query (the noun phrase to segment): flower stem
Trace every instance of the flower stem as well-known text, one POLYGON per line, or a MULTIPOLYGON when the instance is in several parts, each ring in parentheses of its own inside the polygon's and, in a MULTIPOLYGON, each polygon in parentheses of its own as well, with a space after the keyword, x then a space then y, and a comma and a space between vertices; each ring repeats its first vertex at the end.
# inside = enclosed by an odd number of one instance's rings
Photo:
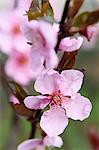
POLYGON ((34 120, 32 120, 31 123, 31 130, 29 139, 30 139, 34 138, 36 130, 36 124, 34 120))

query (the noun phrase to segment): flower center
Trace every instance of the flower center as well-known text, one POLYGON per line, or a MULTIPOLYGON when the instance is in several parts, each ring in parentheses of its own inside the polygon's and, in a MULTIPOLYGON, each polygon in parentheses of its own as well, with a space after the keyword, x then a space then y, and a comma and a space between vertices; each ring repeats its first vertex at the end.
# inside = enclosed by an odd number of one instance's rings
POLYGON ((18 59, 18 63, 21 65, 23 65, 27 64, 28 60, 28 59, 25 55, 21 55, 18 59))
POLYGON ((20 25, 17 25, 13 27, 12 30, 13 35, 19 34, 21 32, 19 26, 20 25))
POLYGON ((51 102, 51 104, 61 105, 62 99, 61 98, 61 94, 59 92, 57 93, 58 92, 54 93, 50 96, 51 102))

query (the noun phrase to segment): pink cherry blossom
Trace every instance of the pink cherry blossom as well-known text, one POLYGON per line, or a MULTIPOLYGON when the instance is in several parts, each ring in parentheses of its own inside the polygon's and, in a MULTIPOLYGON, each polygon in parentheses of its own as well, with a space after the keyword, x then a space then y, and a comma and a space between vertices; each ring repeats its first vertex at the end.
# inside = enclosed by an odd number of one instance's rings
POLYGON ((61 137, 58 136, 54 137, 45 136, 44 139, 33 139, 27 140, 20 144, 19 145, 17 149, 18 150, 29 150, 33 149, 40 150, 44 150, 44 147, 47 146, 47 147, 52 146, 60 148, 63 144, 63 142, 61 138, 61 137))
POLYGON ((91 40, 94 34, 97 30, 97 29, 95 25, 91 25, 87 27, 87 34, 88 40, 91 40))
POLYGON ((70 52, 77 50, 80 48, 83 42, 83 38, 81 37, 76 38, 78 39, 72 38, 72 39, 69 37, 67 37, 63 39, 62 40, 60 44, 59 49, 62 49, 63 51, 70 52))
POLYGON ((90 114, 92 106, 91 103, 88 98, 85 97, 80 95, 81 94, 77 92, 80 90, 83 81, 83 77, 84 77, 83 73, 77 70, 76 70, 70 69, 72 70, 65 70, 60 74, 56 71, 52 70, 48 71, 44 71, 37 79, 35 83, 34 87, 36 91, 42 94, 42 96, 29 96, 25 98, 24 102, 25 106, 29 108, 30 109, 42 109, 47 106, 47 104, 50 108, 49 110, 45 111, 41 117, 40 124, 41 127, 45 132, 48 136, 56 136, 61 134, 64 130, 68 124, 68 118, 70 118, 76 120, 81 120, 81 121, 87 118, 90 114))
POLYGON ((29 61, 29 51, 25 51, 24 53, 20 53, 20 52, 14 50, 9 56, 7 61, 5 65, 5 71, 7 75, 17 82, 23 85, 27 85, 32 78, 33 78, 33 74, 31 68, 30 70, 29 61))
POLYGON ((59 21, 61 20, 62 15, 64 8, 66 0, 49 0, 50 4, 53 9, 54 13, 54 18, 59 21))
POLYGON ((21 24, 27 20, 26 16, 23 16, 23 14, 20 14, 20 10, 18 9, 14 9, 16 10, 12 10, 2 11, 0 13, 0 48, 2 51, 3 52, 7 54, 10 54, 11 50, 12 52, 14 48, 15 49, 18 51, 19 51, 23 52, 26 48, 29 49, 29 47, 27 43, 25 42, 27 42, 23 34, 21 33, 20 28, 21 24))
POLYGON ((88 40, 85 38, 84 37, 83 48, 85 50, 89 50, 93 48, 94 46, 95 48, 95 46, 99 41, 99 23, 96 23, 98 24, 88 26, 87 29, 87 36, 88 40))
POLYGON ((55 45, 56 47, 57 37, 57 32, 54 31, 56 30, 54 30, 52 25, 46 22, 42 21, 37 21, 33 20, 33 21, 28 22, 22 26, 22 30, 29 42, 32 43, 31 51, 30 56, 30 64, 33 71, 36 72, 36 71, 44 69, 44 65, 45 63, 45 68, 49 69, 52 68, 56 67, 57 63, 58 63, 58 59, 54 49, 55 45))

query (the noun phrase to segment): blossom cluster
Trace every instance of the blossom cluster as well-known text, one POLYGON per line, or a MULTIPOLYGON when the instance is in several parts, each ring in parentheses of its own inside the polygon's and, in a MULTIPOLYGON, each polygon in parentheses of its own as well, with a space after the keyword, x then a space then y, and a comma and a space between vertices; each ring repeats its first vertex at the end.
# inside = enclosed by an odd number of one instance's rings
MULTIPOLYGON (((12 77, 15 81, 23 85, 27 85, 33 79, 35 79, 34 88, 36 92, 41 93, 35 97, 33 95, 25 97, 24 102, 25 107, 31 110, 42 110, 42 114, 40 120, 40 126, 46 136, 41 139, 33 139, 27 140, 18 146, 18 150, 29 150, 33 149, 42 150, 47 146, 61 147, 63 143, 62 139, 58 136, 63 133, 64 129, 68 126, 69 120, 70 119, 83 121, 85 119, 89 117, 92 107, 92 105, 89 99, 81 95, 79 91, 82 85, 84 76, 83 72, 76 69, 71 69, 63 70, 60 74, 57 69, 59 62, 59 57, 57 52, 55 48, 58 41, 58 34, 57 30, 54 25, 47 21, 43 20, 34 20, 28 21, 26 16, 21 16, 24 10, 20 7, 15 9, 8 12, 2 12, 0 18, 0 47, 3 52, 9 56, 5 66, 5 70, 8 76, 12 77), (6 16, 6 18, 3 23, 3 17, 6 16)), ((58 51, 63 53, 66 52, 70 53, 79 50, 83 42, 83 38, 80 36, 76 37, 72 36, 72 37, 68 36, 61 39, 59 46, 58 51)), ((49 0, 51 6, 52 6, 54 13, 54 17, 57 21, 61 20, 63 9, 66 1, 64 0, 61 5, 53 0, 49 0), (60 12, 59 12, 60 5, 61 7, 60 12)), ((11 100, 11 102, 21 104, 14 96, 11 100)))

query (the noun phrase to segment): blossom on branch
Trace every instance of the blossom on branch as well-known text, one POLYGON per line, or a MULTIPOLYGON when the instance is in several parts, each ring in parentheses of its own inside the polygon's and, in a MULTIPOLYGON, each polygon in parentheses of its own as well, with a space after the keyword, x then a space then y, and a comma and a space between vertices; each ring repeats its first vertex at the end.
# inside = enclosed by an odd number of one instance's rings
POLYGON ((92 106, 91 103, 88 98, 85 97, 80 95, 81 94, 77 92, 80 90, 83 81, 83 77, 84 77, 83 73, 77 70, 76 70, 70 69, 72 70, 65 70, 60 74, 56 71, 52 70, 48 71, 44 71, 37 79, 35 83, 34 87, 36 91, 42 94, 43 95, 35 96, 29 96, 25 98, 24 103, 27 108, 36 110, 39 109, 44 109, 47 105, 49 109, 43 113, 41 117, 40 124, 41 127, 48 136, 56 136, 61 134, 64 130, 68 124, 68 118, 70 118, 76 120, 80 120, 82 121, 88 117, 91 111, 92 106))
POLYGON ((15 9, 15 10, 4 11, 0 12, 0 49, 6 54, 10 54, 13 50, 14 49, 18 50, 16 51, 24 52, 25 49, 29 50, 29 46, 26 42, 26 40, 24 36, 20 30, 20 28, 21 24, 27 20, 25 16, 22 15, 24 14, 20 14, 20 10, 19 9, 15 9))
POLYGON ((36 72, 37 71, 42 72, 40 71, 44 69, 44 67, 45 65, 45 68, 50 69, 55 68, 57 66, 58 62, 58 58, 56 54, 54 49, 56 45, 57 39, 57 33, 53 28, 53 26, 48 23, 43 21, 38 21, 34 20, 32 21, 31 21, 27 23, 22 26, 22 30, 29 42, 33 44, 32 45, 30 55, 30 64, 32 69, 35 74, 36 72))
POLYGON ((7 61, 6 62, 5 67, 5 71, 8 76, 12 78, 12 79, 20 84, 25 85, 27 85, 29 82, 33 77, 33 73, 29 65, 29 51, 27 50, 24 51, 24 53, 21 53, 17 51, 13 50, 9 56, 7 61))
POLYGON ((78 50, 81 46, 83 42, 83 38, 82 37, 78 37, 76 40, 76 38, 72 38, 72 39, 69 37, 67 37, 63 39, 62 40, 59 47, 61 50, 68 52, 72 52, 78 50))

